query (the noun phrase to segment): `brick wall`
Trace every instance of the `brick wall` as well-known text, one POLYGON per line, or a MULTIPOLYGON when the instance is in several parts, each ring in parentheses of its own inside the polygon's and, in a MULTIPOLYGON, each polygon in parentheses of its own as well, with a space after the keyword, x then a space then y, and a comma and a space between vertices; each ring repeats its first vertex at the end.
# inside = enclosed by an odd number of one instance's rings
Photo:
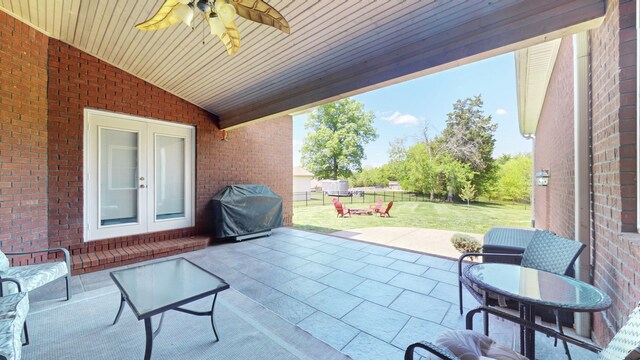
POLYGON ((102 246, 110 247, 120 243, 135 244, 210 232, 210 214, 207 207, 211 197, 224 186, 235 183, 264 183, 285 199, 285 218, 290 222, 291 216, 292 119, 288 117, 254 124, 230 131, 228 141, 222 143, 213 115, 196 106, 63 42, 50 38, 49 49, 49 219, 49 245, 70 247, 75 252, 91 251, 102 246), (181 230, 124 237, 97 242, 84 243, 82 223, 83 194, 82 173, 83 128, 84 124, 83 112, 86 107, 193 125, 196 129, 196 228, 189 230, 181 230))
MULTIPOLYGON (((590 32, 591 66, 592 150, 593 196, 594 200, 592 244, 594 282, 595 286, 606 291, 613 299, 613 306, 607 311, 595 314, 593 320, 593 338, 601 344, 606 344, 627 319, 630 312, 640 300, 640 238, 636 230, 636 158, 635 153, 636 67, 635 1, 607 1, 607 13, 603 24, 590 32)), ((535 169, 550 167, 551 173, 549 188, 536 188, 536 226, 553 230, 565 236, 573 237, 574 204, 573 195, 573 112, 571 38, 565 38, 562 44, 536 134, 535 169)))
POLYGON ((572 37, 567 37, 562 40, 558 55, 548 87, 545 100, 536 131, 534 165, 535 172, 541 169, 548 169, 550 173, 549 185, 545 187, 535 186, 535 224, 537 228, 546 229, 568 238, 574 238, 574 158, 573 97, 573 62, 572 37))
POLYGON ((0 11, 0 248, 5 251, 33 250, 47 247, 47 198, 46 194, 47 104, 46 98, 47 70, 47 48, 48 38, 44 35, 0 11))
POLYGON ((594 332, 596 339, 605 344, 615 331, 624 324, 631 310, 640 299, 640 264, 638 260, 640 249, 623 233, 636 231, 635 150, 635 85, 635 48, 635 1, 609 1, 606 18, 602 26, 591 32, 592 63, 593 155, 595 246, 595 260, 594 283, 598 287, 606 290, 613 300, 613 308, 594 317, 594 332))
POLYGON ((65 43, 48 37, 0 11, 0 127, 0 247, 4 250, 42 248, 58 246, 67 247, 77 254, 182 237, 197 234, 209 234, 211 221, 207 205, 211 197, 224 186, 235 183, 264 183, 284 198, 285 225, 290 225, 292 214, 291 174, 292 162, 292 119, 288 116, 231 130, 228 141, 222 142, 212 114, 169 93, 65 43), (196 226, 192 228, 89 242, 83 242, 83 112, 86 107, 193 125, 196 129, 196 226))

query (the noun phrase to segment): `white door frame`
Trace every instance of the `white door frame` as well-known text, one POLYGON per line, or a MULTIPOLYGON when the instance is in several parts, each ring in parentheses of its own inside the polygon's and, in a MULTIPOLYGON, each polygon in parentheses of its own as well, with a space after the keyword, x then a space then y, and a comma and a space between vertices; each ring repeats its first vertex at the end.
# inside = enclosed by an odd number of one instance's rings
POLYGON ((193 126, 99 110, 85 108, 84 115, 83 163, 84 167, 83 184, 84 188, 83 231, 85 242, 102 239, 167 230, 191 227, 195 226, 195 130, 193 126), (146 187, 139 190, 138 223, 127 224, 104 227, 99 226, 99 179, 93 179, 98 175, 99 157, 98 127, 129 131, 133 128, 139 132, 139 162, 140 172, 146 180, 139 182, 146 187), (184 217, 172 219, 156 219, 155 212, 155 140, 158 135, 174 136, 185 139, 185 173, 184 190, 185 200, 184 217), (107 126, 102 118, 106 116, 110 118, 107 126))

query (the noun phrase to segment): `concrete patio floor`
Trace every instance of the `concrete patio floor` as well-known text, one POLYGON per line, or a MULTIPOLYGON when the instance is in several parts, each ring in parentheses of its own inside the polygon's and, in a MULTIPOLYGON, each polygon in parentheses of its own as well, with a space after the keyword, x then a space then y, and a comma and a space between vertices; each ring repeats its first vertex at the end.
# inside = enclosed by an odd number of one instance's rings
MULTIPOLYGON (((446 329, 464 329, 464 317, 458 313, 456 263, 451 260, 338 237, 284 228, 273 230, 272 236, 241 242, 215 245, 203 250, 181 255, 224 278, 233 288, 319 339, 355 359, 402 359, 405 346, 420 340, 433 340, 446 329)), ((73 294, 112 285, 108 270, 73 277, 73 294)), ((517 328, 510 323, 491 317, 491 336, 500 343, 518 349, 517 328)), ((553 339, 538 335, 537 350, 539 359, 565 359, 562 347, 553 348, 553 339)), ((63 289, 60 282, 32 293, 31 300, 36 301, 61 296, 63 289)), ((571 346, 574 358, 586 359, 595 358, 592 353, 571 346)), ((470 309, 478 304, 474 298, 465 292, 464 306, 470 309)), ((480 316, 476 316, 474 328, 481 329, 480 316)))
MULTIPOLYGON (((454 234, 462 232, 434 229, 406 227, 370 227, 352 229, 331 233, 331 235, 346 238, 398 248, 436 255, 453 259, 457 259, 460 255, 460 252, 454 248, 450 240, 454 234)), ((463 233, 472 237, 482 242, 483 237, 481 234, 463 233)))

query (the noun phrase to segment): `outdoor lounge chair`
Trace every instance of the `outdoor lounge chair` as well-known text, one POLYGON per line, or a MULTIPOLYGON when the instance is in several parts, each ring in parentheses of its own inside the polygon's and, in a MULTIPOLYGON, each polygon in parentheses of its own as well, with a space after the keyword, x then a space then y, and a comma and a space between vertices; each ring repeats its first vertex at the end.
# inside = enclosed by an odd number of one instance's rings
MULTIPOLYGON (((10 252, 4 253, 0 250, 0 278, 8 277, 16 279, 22 287, 23 291, 28 292, 57 279, 64 277, 66 282, 66 298, 68 301, 71 297, 70 291, 71 259, 68 250, 61 248, 52 248, 35 251, 17 252, 10 252), (27 255, 37 253, 53 253, 60 252, 64 255, 64 261, 50 262, 38 264, 11 267, 10 262, 7 256, 27 255)), ((0 290, 0 296, 12 293, 17 292, 17 287, 13 284, 4 284, 0 290)))
POLYGON ((340 217, 351 216, 350 211, 350 210, 344 207, 343 204, 338 201, 334 202, 334 204, 337 213, 337 217, 340 217))
POLYGON ((370 205, 369 208, 371 210, 375 213, 379 213, 383 202, 383 199, 380 198, 374 205, 370 205))
MULTIPOLYGON (((529 244, 522 255, 514 254, 468 253, 462 254, 458 260, 459 311, 462 316, 463 312, 462 287, 463 284, 477 300, 482 303, 482 294, 477 291, 464 279, 462 265, 465 258, 473 256, 487 256, 506 257, 510 258, 517 257, 521 257, 520 265, 526 267, 562 275, 567 275, 572 268, 581 251, 586 247, 580 242, 563 238, 548 231, 540 230, 536 230, 529 244)), ((485 311, 483 314, 485 323, 485 335, 488 335, 488 315, 485 311)), ((561 324, 558 310, 554 313, 557 326, 561 329, 561 324)), ((496 305, 495 299, 490 299, 490 305, 496 305)), ((565 341, 564 345, 567 355, 569 350, 565 341)))
POLYGON ((18 291, 17 293, 11 294, 0 298, 0 360, 17 360, 21 359, 22 341, 23 328, 26 338, 27 334, 27 330, 25 322, 29 307, 28 293, 23 292, 19 282, 15 279, 7 278, 2 278, 0 283, 9 282, 13 282, 18 291))
MULTIPOLYGON (((3 284, 0 288, 0 296, 4 296, 22 291, 28 292, 55 280, 64 277, 66 284, 66 301, 71 298, 70 288, 71 266, 71 258, 68 250, 61 248, 53 248, 35 251, 19 252, 10 252, 4 253, 0 250, 0 279, 9 278, 16 280, 20 286, 12 283, 3 284), (64 255, 64 261, 52 262, 21 266, 10 267, 10 262, 7 256, 25 255, 37 253, 53 253, 60 252, 64 255)), ((26 322, 25 324, 25 344, 29 343, 28 333, 26 331, 26 322)))
MULTIPOLYGON (((410 345, 405 352, 404 360, 413 360, 415 350, 419 348, 426 350, 435 355, 440 359, 457 360, 466 355, 470 358, 476 358, 483 356, 492 358, 521 360, 526 358, 510 349, 497 344, 490 338, 479 333, 468 330, 450 330, 440 335, 435 344, 427 341, 423 341, 410 345)), ((627 322, 617 333, 605 348, 599 351, 597 358, 605 360, 634 359, 640 358, 640 336, 640 303, 631 313, 627 322)))
POLYGON ((393 201, 390 201, 387 206, 385 210, 382 210, 378 211, 378 214, 383 217, 390 217, 390 213, 389 212, 393 204, 393 201))

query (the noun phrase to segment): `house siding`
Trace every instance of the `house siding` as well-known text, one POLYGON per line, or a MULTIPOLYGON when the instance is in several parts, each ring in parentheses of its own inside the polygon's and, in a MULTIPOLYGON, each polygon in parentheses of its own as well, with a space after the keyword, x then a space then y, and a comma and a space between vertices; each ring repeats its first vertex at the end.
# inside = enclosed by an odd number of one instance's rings
MULTIPOLYGON (((591 100, 592 176, 593 205, 591 243, 593 282, 595 286, 607 292, 613 300, 612 308, 593 315, 593 339, 604 346, 626 321, 631 311, 640 300, 640 247, 636 227, 636 127, 635 123, 636 103, 636 67, 635 1, 607 1, 607 11, 603 24, 598 28, 590 31, 591 62, 590 67, 591 100)), ((550 184, 547 188, 536 187, 536 225, 570 238, 574 238, 573 149, 573 101, 572 38, 567 36, 563 41, 550 83, 536 134, 535 169, 547 168, 551 169, 550 184)))
MULTIPOLYGON (((1 126, 12 132, 2 134, 0 194, 4 197, 0 203, 0 247, 5 250, 63 247, 70 249, 74 255, 110 250, 116 248, 211 233, 211 214, 207 207, 211 197, 226 185, 241 183, 258 183, 267 185, 283 198, 285 225, 290 225, 292 217, 291 171, 292 165, 292 118, 287 116, 234 129, 229 132, 228 140, 223 142, 213 114, 61 41, 46 36, 0 11, 0 78, 2 82, 1 126), (83 240, 83 170, 84 112, 86 108, 96 109, 191 125, 196 128, 195 210, 195 227, 88 242, 83 240)), ((20 263, 35 262, 43 259, 29 258, 20 263)))

